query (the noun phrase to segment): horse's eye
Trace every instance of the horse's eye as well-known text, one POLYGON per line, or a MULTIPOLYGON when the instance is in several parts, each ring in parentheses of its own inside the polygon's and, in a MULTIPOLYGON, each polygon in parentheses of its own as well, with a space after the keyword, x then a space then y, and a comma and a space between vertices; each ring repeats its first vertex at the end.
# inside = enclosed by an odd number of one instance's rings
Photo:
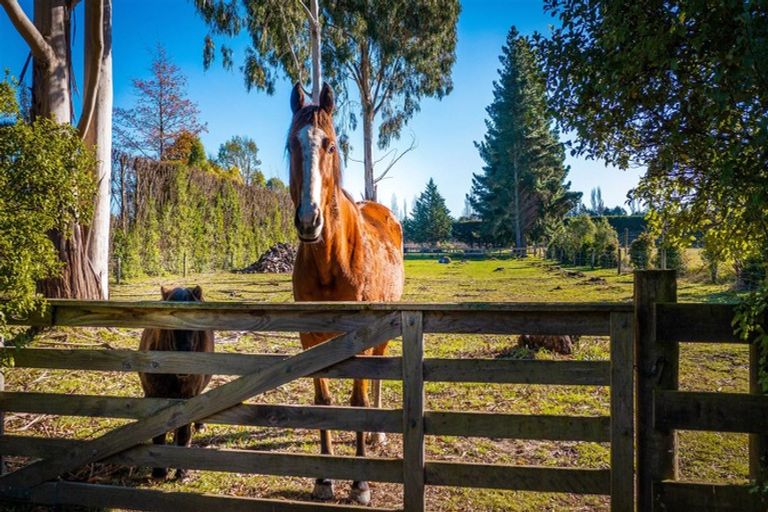
POLYGON ((334 153, 336 148, 335 144, 331 143, 328 147, 327 152, 330 154, 334 153))

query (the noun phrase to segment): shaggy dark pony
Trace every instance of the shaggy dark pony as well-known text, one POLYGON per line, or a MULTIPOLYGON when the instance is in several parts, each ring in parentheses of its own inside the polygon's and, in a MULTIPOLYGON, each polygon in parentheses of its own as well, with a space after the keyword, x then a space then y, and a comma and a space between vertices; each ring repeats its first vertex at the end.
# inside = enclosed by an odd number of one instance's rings
MULTIPOLYGON (((148 351, 214 352, 214 336, 213 331, 151 329, 145 329, 141 337, 140 350, 148 351)), ((211 380, 211 375, 189 374, 162 374, 138 373, 146 397, 186 399, 199 395, 211 380)), ((193 288, 177 288, 169 289, 161 287, 162 300, 167 301, 190 302, 203 302, 202 291, 200 285, 193 288)), ((175 445, 188 447, 191 443, 191 425, 187 424, 175 430, 175 445)), ((165 478, 168 472, 167 468, 154 468, 152 474, 153 478, 165 478)), ((166 433, 153 438, 154 444, 161 445, 166 444, 166 433)), ((175 477, 182 480, 186 475, 186 471, 177 468, 175 477)))

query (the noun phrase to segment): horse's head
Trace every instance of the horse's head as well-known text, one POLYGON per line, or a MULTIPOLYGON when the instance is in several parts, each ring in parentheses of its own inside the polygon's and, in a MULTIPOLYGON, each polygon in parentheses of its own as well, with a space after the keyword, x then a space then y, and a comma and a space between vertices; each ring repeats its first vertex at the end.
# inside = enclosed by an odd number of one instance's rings
MULTIPOLYGON (((161 287, 161 293, 163 301, 186 302, 203 302, 202 288, 198 285, 193 288, 180 287, 172 288, 161 287)), ((195 335, 197 331, 185 330, 173 330, 173 349, 177 351, 191 351, 195 349, 195 335)))
POLYGON ((324 84, 321 92, 319 105, 305 105, 305 96, 301 86, 298 82, 293 89, 290 101, 293 117, 287 145, 290 156, 290 192, 296 210, 294 219, 299 238, 302 242, 311 243, 319 241, 325 220, 323 215, 333 198, 335 189, 340 183, 340 163, 336 146, 336 139, 333 123, 334 96, 329 84, 324 84))

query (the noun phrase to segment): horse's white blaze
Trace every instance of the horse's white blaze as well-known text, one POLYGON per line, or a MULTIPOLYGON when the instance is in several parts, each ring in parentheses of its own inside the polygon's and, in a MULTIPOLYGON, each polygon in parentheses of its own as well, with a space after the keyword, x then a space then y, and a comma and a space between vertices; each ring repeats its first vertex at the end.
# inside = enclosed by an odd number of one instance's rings
POLYGON ((297 135, 302 149, 303 171, 303 179, 301 195, 302 198, 299 210, 299 215, 310 212, 320 208, 322 181, 319 165, 321 147, 326 135, 322 129, 311 125, 307 125, 300 129, 297 135))

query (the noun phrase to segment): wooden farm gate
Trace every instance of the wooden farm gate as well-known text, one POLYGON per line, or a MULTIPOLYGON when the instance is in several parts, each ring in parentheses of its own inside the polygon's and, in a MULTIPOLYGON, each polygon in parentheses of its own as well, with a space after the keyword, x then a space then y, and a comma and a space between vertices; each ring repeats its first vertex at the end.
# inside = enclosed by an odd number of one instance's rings
POLYGON ((768 476, 768 396, 762 395, 758 379, 760 357, 755 343, 750 346, 750 393, 679 391, 679 343, 745 343, 732 333, 733 305, 677 303, 675 271, 658 271, 636 272, 635 278, 637 388, 637 509, 644 512, 654 510, 696 512, 719 511, 768 512, 768 494, 756 491, 753 484, 737 485, 682 481, 678 474, 678 450, 676 430, 733 432, 750 434, 750 479, 765 483, 768 476))
POLYGON ((27 325, 87 327, 144 327, 221 330, 346 332, 335 339, 294 356, 218 353, 214 354, 117 350, 6 349, 16 367, 164 373, 209 373, 241 376, 190 400, 175 400, 12 392, 0 392, 0 410, 44 414, 123 418, 136 420, 90 441, 1 435, 0 453, 39 459, 0 478, 0 492, 5 499, 47 504, 71 504, 151 510, 314 510, 321 511, 374 509, 316 503, 167 492, 57 480, 60 475, 98 461, 130 466, 182 467, 191 469, 403 483, 405 511, 424 511, 424 487, 431 485, 610 495, 612 511, 630 511, 633 506, 633 448, 632 307, 628 304, 369 304, 352 303, 290 304, 83 302, 57 300, 44 315, 20 323, 27 325), (163 432, 200 419, 207 423, 403 433, 403 459, 364 458, 150 445, 146 441, 163 432), (424 410, 425 381, 611 386, 611 416, 592 417, 436 411, 424 410), (424 437, 439 435, 611 443, 611 470, 457 463, 425 460, 424 437), (562 361, 482 359, 424 359, 423 333, 525 334, 568 334, 610 336, 611 361, 562 361), (368 378, 403 381, 403 409, 240 404, 245 400, 293 380, 312 375, 340 378, 368 378), (355 357, 362 349, 402 335, 402 357, 355 357))

